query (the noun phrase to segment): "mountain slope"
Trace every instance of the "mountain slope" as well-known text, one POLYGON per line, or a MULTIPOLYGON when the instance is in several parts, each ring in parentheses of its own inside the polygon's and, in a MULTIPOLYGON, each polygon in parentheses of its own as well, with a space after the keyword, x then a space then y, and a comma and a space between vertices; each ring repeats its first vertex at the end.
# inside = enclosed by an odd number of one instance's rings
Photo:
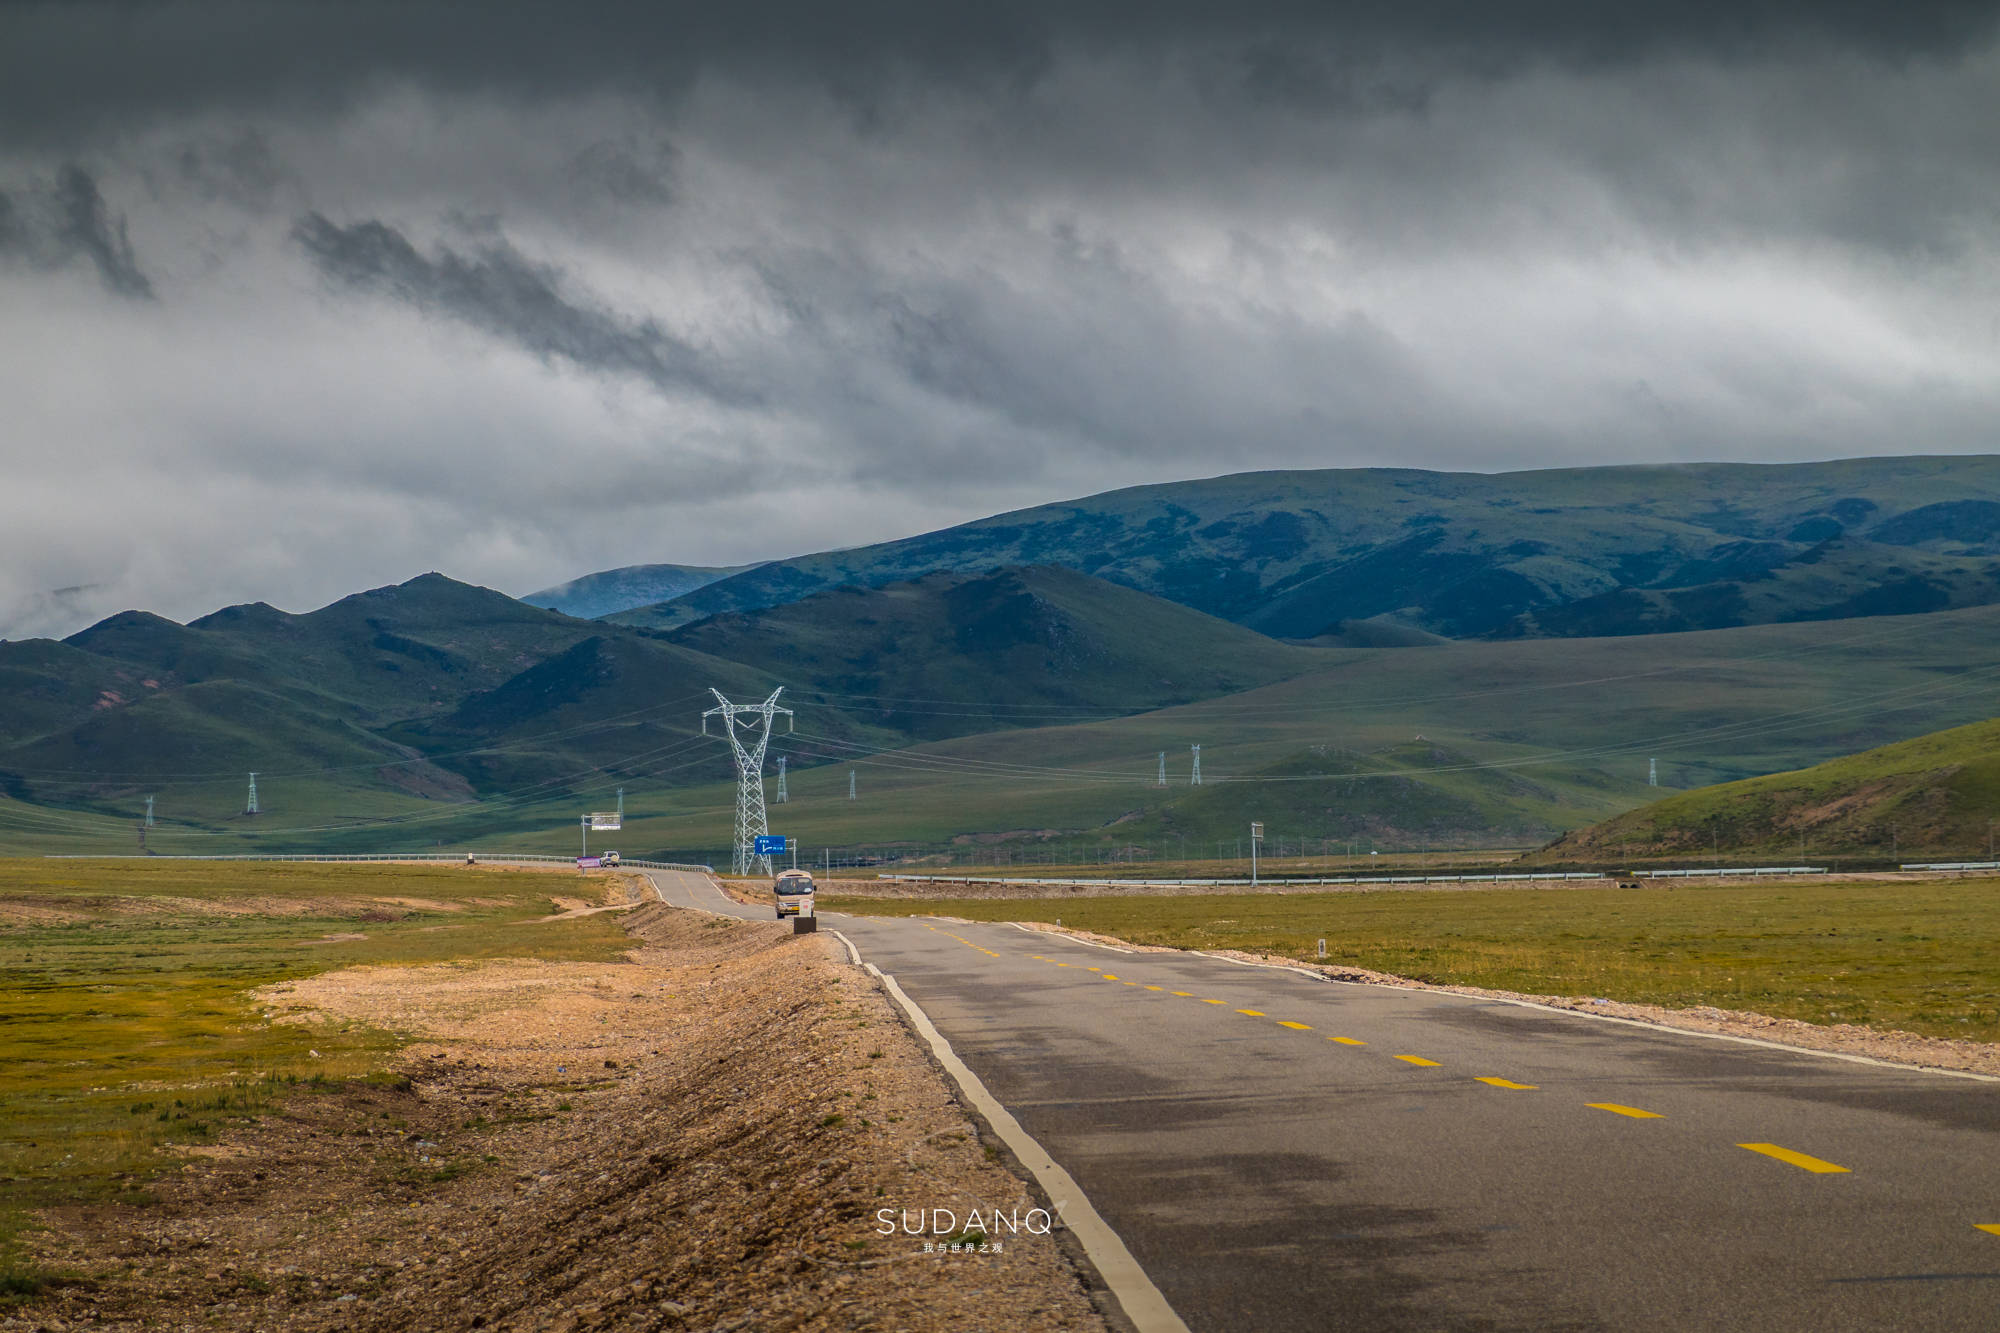
POLYGON ((519 601, 582 618, 596 618, 668 600, 753 568, 755 564, 721 567, 655 564, 629 566, 586 575, 565 583, 524 595, 519 601))
POLYGON ((1684 792, 1560 838, 1538 855, 1545 860, 1578 860, 1615 856, 1635 859, 1710 855, 1822 856, 1838 852, 1906 859, 1987 859, 1995 820, 2000 818, 2000 718, 1936 732, 1802 769, 1684 792))
POLYGON ((914 538, 765 564, 660 604, 609 617, 622 623, 672 629, 718 613, 764 609, 843 584, 877 586, 941 570, 970 572, 1037 564, 1055 564, 1163 597, 1276 637, 1310 639, 1345 621, 1385 617, 1449 637, 1612 635, 1919 611, 2000 601, 2000 457, 1867 459, 1777 466, 1721 464, 1571 469, 1488 475, 1377 469, 1256 473, 1135 488, 997 516, 914 538))
POLYGON ((843 588, 820 592, 779 608, 717 616, 674 632, 670 641, 792 681, 795 693, 859 722, 915 737, 938 738, 1089 714, 1117 715, 1234 693, 1325 665, 1325 653, 1279 642, 1165 600, 1059 568, 1045 566, 976 575, 940 574, 874 589, 843 588))

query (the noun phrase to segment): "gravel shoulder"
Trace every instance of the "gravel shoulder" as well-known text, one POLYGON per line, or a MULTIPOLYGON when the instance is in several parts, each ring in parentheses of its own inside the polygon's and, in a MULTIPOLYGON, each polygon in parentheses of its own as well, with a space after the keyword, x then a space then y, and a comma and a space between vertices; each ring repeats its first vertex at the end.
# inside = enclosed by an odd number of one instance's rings
POLYGON ((41 1259, 74 1275, 0 1328, 362 1330, 1103 1329, 1090 1289, 1031 1213, 1044 1206, 980 1133, 872 979, 841 961, 830 936, 794 936, 775 923, 740 923, 657 905, 633 907, 623 918, 639 946, 619 963, 488 961, 417 967, 353 968, 268 988, 257 997, 293 1023, 370 1022, 414 1037, 390 1079, 302 1088, 277 1114, 234 1129, 155 1184, 151 1206, 74 1209, 49 1215, 41 1259), (965 1235, 972 1214, 988 1218, 983 1236, 965 1235), (959 1225, 940 1234, 937 1210, 959 1225))

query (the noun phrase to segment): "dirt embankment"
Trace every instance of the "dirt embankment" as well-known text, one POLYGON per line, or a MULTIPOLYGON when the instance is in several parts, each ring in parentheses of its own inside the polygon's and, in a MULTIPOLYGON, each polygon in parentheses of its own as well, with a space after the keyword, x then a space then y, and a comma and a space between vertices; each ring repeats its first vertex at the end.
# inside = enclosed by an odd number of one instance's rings
POLYGON ((869 976, 836 961, 829 938, 646 905, 625 918, 644 945, 624 963, 495 962, 342 971, 270 988, 259 997, 301 1022, 366 1020, 415 1034, 399 1084, 354 1084, 290 1099, 282 1114, 239 1129, 157 1185, 152 1207, 80 1210, 54 1216, 43 1259, 80 1275, 1 1328, 344 1330, 1102 1329, 1088 1292, 1050 1235, 1032 1234, 1038 1200, 996 1160, 869 976), (935 1210, 1027 1220, 1019 1234, 988 1223, 986 1237, 902 1234, 902 1224, 935 1210))

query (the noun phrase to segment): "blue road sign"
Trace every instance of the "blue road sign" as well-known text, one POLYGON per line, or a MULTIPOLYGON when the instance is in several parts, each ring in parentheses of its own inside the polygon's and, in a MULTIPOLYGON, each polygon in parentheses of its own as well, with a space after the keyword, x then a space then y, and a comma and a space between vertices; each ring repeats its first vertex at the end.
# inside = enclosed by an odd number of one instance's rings
POLYGON ((753 854, 762 856, 783 854, 787 849, 787 838, 783 835, 759 835, 754 838, 753 854))

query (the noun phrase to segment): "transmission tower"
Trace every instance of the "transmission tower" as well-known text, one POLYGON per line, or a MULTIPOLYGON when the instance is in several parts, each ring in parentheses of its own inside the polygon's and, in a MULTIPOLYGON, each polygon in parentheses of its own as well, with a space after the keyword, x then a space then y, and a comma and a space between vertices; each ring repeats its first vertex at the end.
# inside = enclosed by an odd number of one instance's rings
POLYGON ((154 806, 155 798, 150 795, 145 798, 146 802, 146 811, 144 825, 149 828, 154 826, 154 806))
POLYGON ((766 875, 772 873, 769 856, 753 856, 755 839, 769 834, 761 768, 769 742, 774 714, 786 715, 790 730, 792 711, 776 705, 784 687, 780 687, 759 705, 735 705, 712 688, 719 705, 703 714, 703 731, 706 736, 709 717, 720 717, 736 761, 739 783, 735 825, 734 874, 750 874, 754 860, 766 875), (747 749, 737 731, 739 727, 756 731, 755 745, 747 749))
POLYGON ((856 770, 850 768, 850 781, 848 799, 852 801, 857 799, 856 782, 856 770))
POLYGON ((617 813, 622 824, 624 793, 624 789, 620 786, 617 790, 617 813))
POLYGON ((1201 771, 1200 754, 1202 746, 1194 743, 1191 747, 1192 755, 1192 768, 1190 786, 1203 786, 1201 771))
POLYGON ((777 803, 788 803, 787 778, 786 774, 787 766, 787 756, 780 756, 777 761, 778 765, 778 783, 776 797, 777 803))
POLYGON ((1649 774, 1648 785, 1651 787, 1658 787, 1657 762, 1657 758, 1649 759, 1649 774))
POLYGON ((1166 763, 1166 752, 1161 751, 1158 757, 1158 774, 1155 786, 1163 788, 1167 786, 1166 763))
POLYGON ((248 797, 244 814, 253 816, 259 813, 256 779, 258 775, 252 771, 249 775, 248 797))

